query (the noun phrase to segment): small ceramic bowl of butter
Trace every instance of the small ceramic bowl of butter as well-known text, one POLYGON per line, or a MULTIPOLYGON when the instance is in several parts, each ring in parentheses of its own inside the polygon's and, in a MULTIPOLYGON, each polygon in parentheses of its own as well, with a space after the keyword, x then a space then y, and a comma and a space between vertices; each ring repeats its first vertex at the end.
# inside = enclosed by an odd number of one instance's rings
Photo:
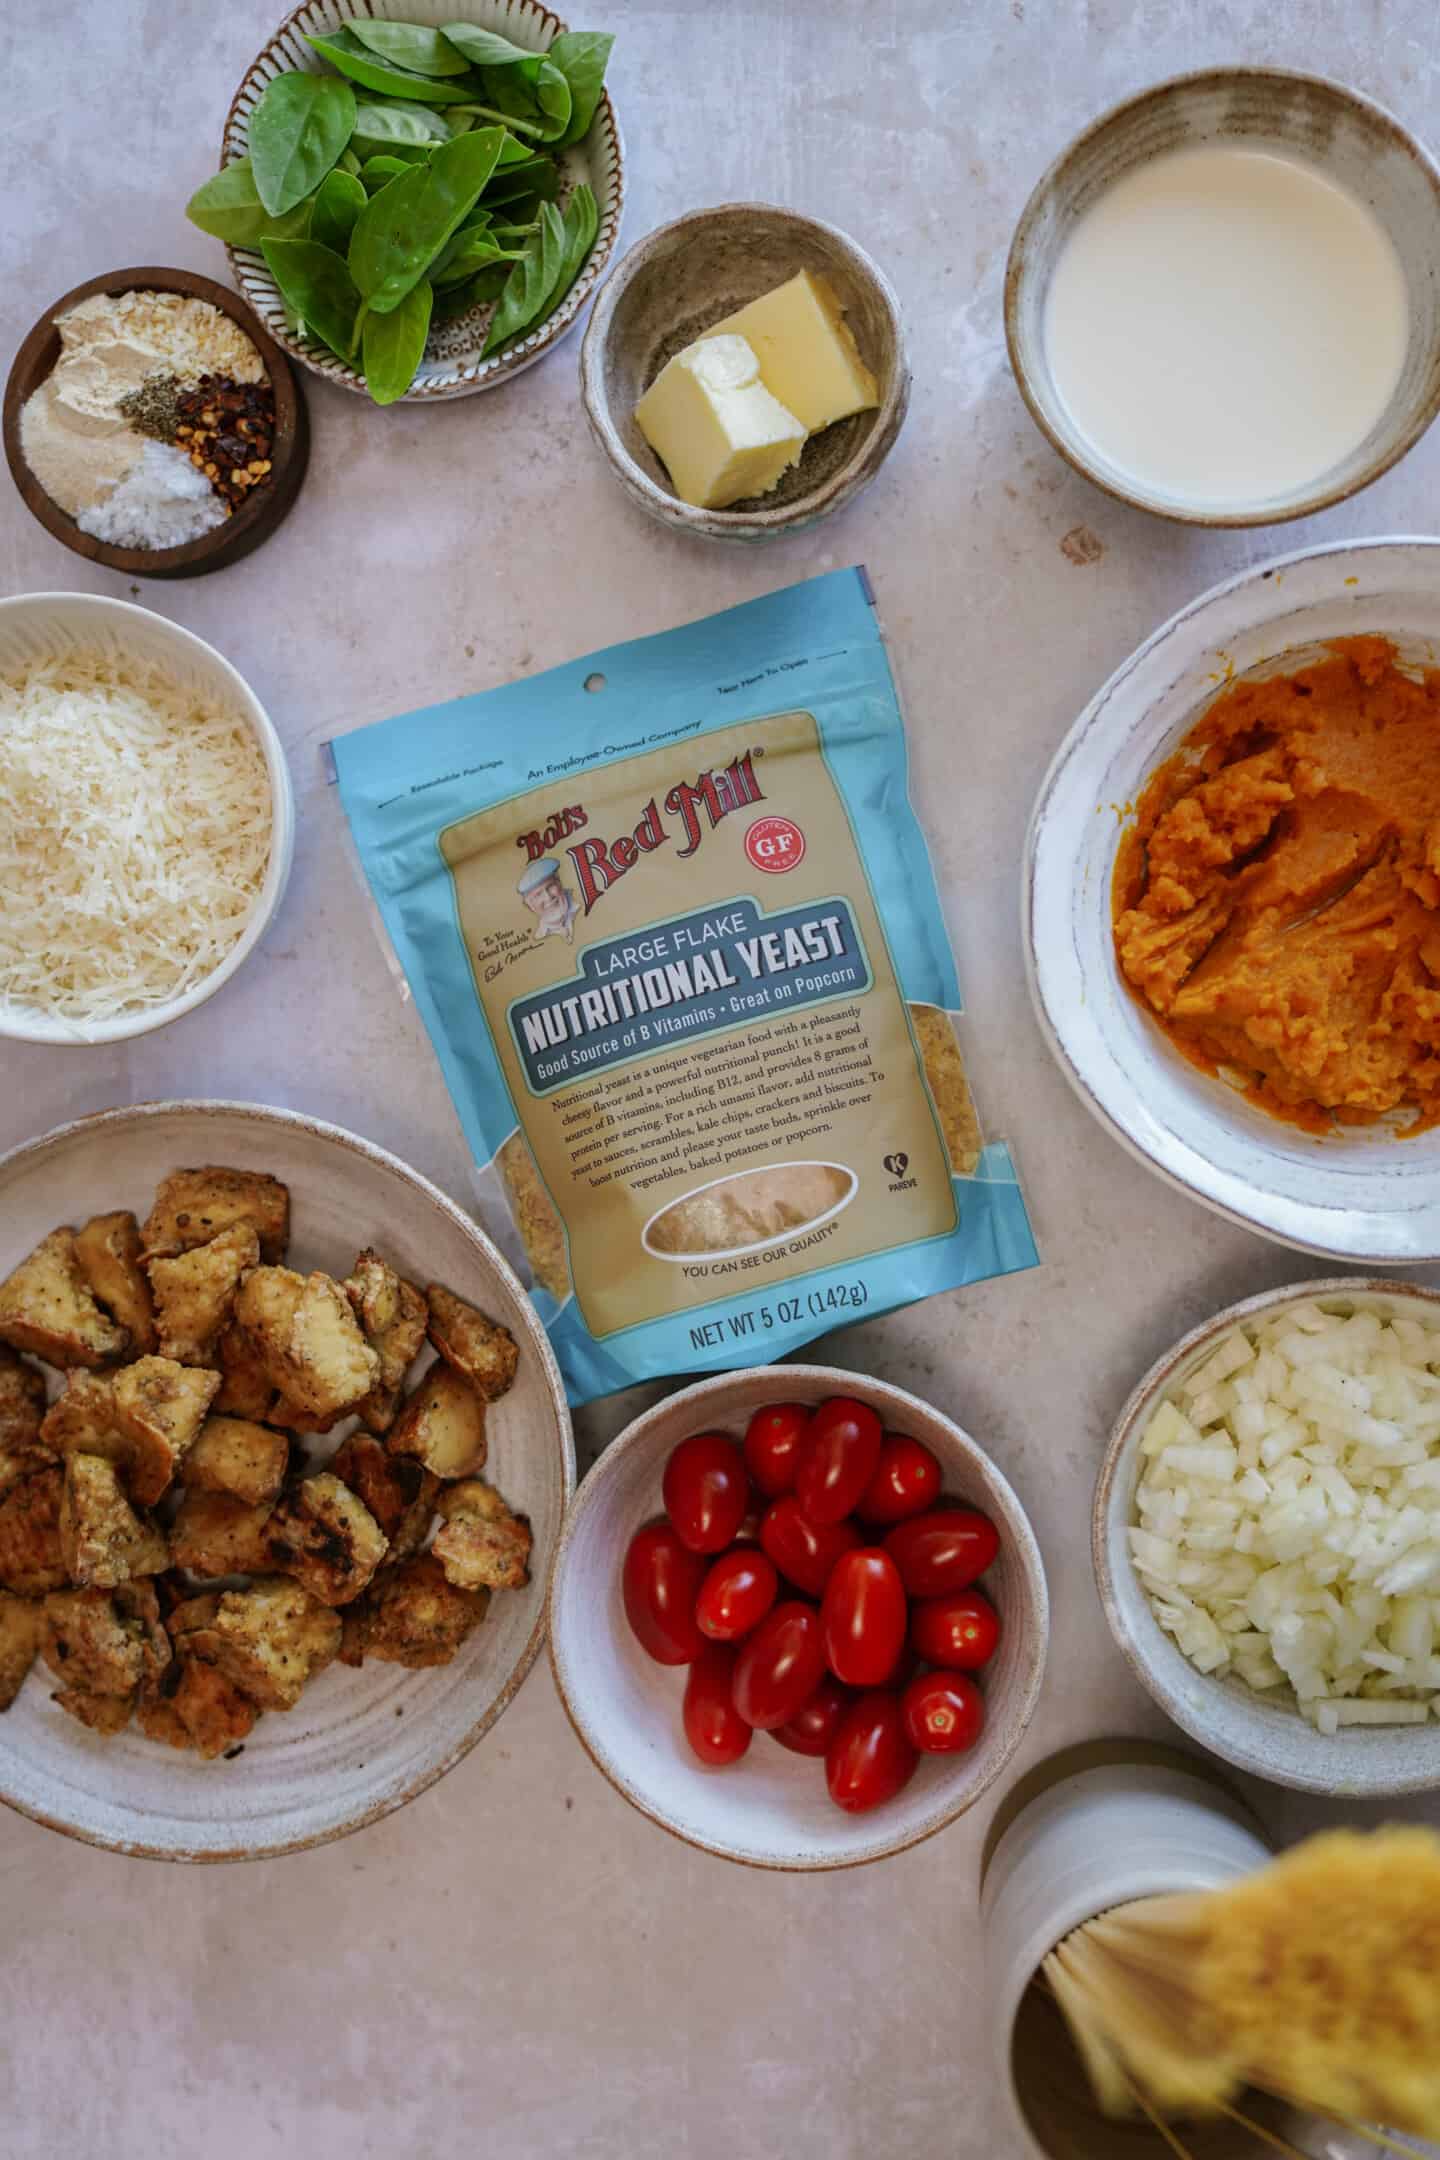
POLYGON ((855 243, 831 225, 763 204, 731 204, 693 213, 659 229, 627 254, 596 300, 582 352, 582 394, 593 433, 630 499, 660 523, 707 538, 757 541, 802 530, 848 503, 874 478, 900 431, 911 391, 898 303, 887 278, 855 243))
POLYGON ((1039 180, 1016 228, 1006 275, 1004 319, 1018 387, 1042 432, 1074 467, 1115 497, 1174 520, 1213 526, 1259 525, 1306 516, 1347 498, 1380 477, 1416 442, 1440 409, 1440 167, 1384 109, 1334 81, 1263 67, 1223 67, 1171 79, 1110 110, 1078 137, 1039 180))

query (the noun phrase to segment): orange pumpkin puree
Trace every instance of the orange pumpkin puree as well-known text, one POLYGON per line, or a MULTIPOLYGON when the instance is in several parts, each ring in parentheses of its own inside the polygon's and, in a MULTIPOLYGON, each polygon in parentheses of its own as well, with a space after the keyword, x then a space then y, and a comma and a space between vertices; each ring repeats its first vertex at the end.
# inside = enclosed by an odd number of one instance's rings
POLYGON ((1114 933, 1121 973, 1178 1049, 1201 1068, 1240 1076, 1251 1098, 1284 1119, 1321 1131, 1401 1110, 1412 1133, 1440 1120, 1440 670, 1405 674, 1387 640, 1369 636, 1337 640, 1324 659, 1283 678, 1237 682, 1216 699, 1179 751, 1149 781, 1121 843, 1113 884, 1114 933))

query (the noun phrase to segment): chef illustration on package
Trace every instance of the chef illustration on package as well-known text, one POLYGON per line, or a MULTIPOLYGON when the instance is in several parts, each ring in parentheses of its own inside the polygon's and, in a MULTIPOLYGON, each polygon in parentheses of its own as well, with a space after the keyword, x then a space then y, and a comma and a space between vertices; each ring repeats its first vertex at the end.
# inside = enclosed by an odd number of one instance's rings
POLYGON ((540 938, 563 936, 567 943, 573 943, 575 918, 579 912, 579 901, 562 880, 560 865, 554 858, 543 858, 529 864, 519 879, 516 889, 526 907, 536 918, 535 937, 540 938))

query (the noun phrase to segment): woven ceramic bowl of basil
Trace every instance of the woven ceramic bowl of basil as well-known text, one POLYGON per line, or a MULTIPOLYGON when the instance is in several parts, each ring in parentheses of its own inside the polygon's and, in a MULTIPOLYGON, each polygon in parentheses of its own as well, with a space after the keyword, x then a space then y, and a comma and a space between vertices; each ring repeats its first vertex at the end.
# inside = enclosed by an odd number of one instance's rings
MULTIPOLYGON (((559 307, 534 329, 485 358, 483 353, 495 304, 483 301, 449 320, 433 319, 422 360, 403 401, 414 402, 466 396, 509 379, 548 354, 577 324, 610 259, 619 234, 624 196, 623 145, 609 91, 603 91, 584 139, 556 153, 562 179, 558 207, 584 182, 594 191, 599 218, 597 237, 581 270, 559 307)), ((492 32, 529 51, 543 53, 567 25, 537 0, 304 0, 282 24, 248 68, 231 104, 222 141, 222 163, 248 155, 250 117, 270 81, 290 70, 331 73, 309 38, 331 34, 356 17, 416 24, 433 30, 457 21, 492 32)), ((245 247, 226 245, 235 280, 272 338, 301 365, 359 395, 369 395, 364 375, 318 343, 299 336, 291 329, 281 297, 262 255, 245 247)))

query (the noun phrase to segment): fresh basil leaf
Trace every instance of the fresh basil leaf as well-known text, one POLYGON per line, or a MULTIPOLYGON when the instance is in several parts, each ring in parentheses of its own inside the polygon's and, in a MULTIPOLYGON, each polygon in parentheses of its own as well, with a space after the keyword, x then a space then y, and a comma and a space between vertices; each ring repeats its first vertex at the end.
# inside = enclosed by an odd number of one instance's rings
POLYGON ((503 247, 486 231, 473 231, 457 236, 458 244, 436 263, 431 280, 437 287, 465 283, 478 271, 493 264, 504 264, 523 259, 523 251, 503 247))
POLYGON ((256 189, 267 213, 279 217, 312 193, 342 154, 355 126, 355 96, 348 85, 326 76, 293 71, 272 78, 249 117, 248 147, 256 189))
POLYGON ((340 72, 370 91, 408 101, 437 105, 470 101, 471 91, 454 80, 441 80, 417 74, 383 60, 367 50, 351 32, 344 29, 326 33, 306 33, 308 43, 340 72))
POLYGON ((398 400, 409 389, 423 357, 433 307, 433 293, 429 283, 421 279, 395 308, 384 314, 371 312, 364 320, 363 355, 365 380, 373 401, 382 406, 398 400))
POLYGON ((439 31, 419 24, 363 17, 343 18, 339 25, 383 61, 429 77, 446 77, 469 73, 470 61, 439 31))
POLYGON ((353 146, 354 137, 337 162, 337 169, 347 172, 353 177, 358 177, 361 169, 361 161, 353 146))
POLYGON ((547 315, 560 306, 592 250, 598 234, 600 220, 597 200, 589 185, 582 183, 573 192, 564 212, 565 253, 547 315))
POLYGON ((449 321, 467 314, 473 307, 496 300, 504 287, 509 267, 503 262, 480 271, 464 284, 446 287, 436 292, 432 320, 449 321))
POLYGON ((373 195, 392 180, 399 177, 412 168, 410 162, 393 155, 382 154, 368 158, 362 168, 360 177, 366 197, 373 195))
POLYGON ((425 165, 413 167, 371 197, 352 234, 347 263, 361 296, 371 311, 383 314, 395 308, 416 285, 477 202, 494 169, 502 139, 500 130, 491 128, 455 138, 438 147, 425 165))
POLYGON ((303 201, 279 218, 269 216, 259 198, 248 157, 233 161, 192 195, 186 214, 200 229, 236 247, 257 248, 263 238, 304 237, 310 228, 311 202, 303 201))
POLYGON ((552 159, 542 154, 497 170, 485 191, 486 207, 495 207, 532 198, 551 200, 558 195, 561 182, 560 172, 552 159))
POLYGON ((351 232, 367 201, 366 190, 361 181, 336 167, 326 177, 312 200, 309 237, 332 250, 343 259, 347 251, 351 232))
POLYGON ((431 145, 445 141, 449 132, 446 119, 435 109, 402 100, 393 100, 383 103, 362 98, 357 100, 357 114, 352 146, 361 157, 382 152, 395 154, 414 149, 425 155, 431 145))
POLYGON ((546 57, 567 78, 572 100, 570 117, 565 132, 557 139, 561 147, 580 141, 588 133, 601 97, 606 69, 615 38, 609 33, 562 31, 552 41, 546 57))
POLYGON ((265 240, 260 249, 284 301, 302 323, 342 359, 352 359, 360 296, 342 257, 312 239, 265 240))
POLYGON ((566 252, 565 224, 553 204, 547 203, 542 207, 540 231, 532 237, 521 260, 513 265, 482 350, 485 357, 522 334, 543 313, 556 285, 566 252))
POLYGON ((567 132, 572 118, 572 94, 570 84, 562 71, 547 59, 542 62, 533 86, 536 105, 544 120, 544 140, 560 140, 567 132))
POLYGON ((442 26, 442 36, 472 64, 479 67, 504 67, 530 61, 537 56, 527 49, 516 45, 498 33, 465 22, 452 22, 442 26))

